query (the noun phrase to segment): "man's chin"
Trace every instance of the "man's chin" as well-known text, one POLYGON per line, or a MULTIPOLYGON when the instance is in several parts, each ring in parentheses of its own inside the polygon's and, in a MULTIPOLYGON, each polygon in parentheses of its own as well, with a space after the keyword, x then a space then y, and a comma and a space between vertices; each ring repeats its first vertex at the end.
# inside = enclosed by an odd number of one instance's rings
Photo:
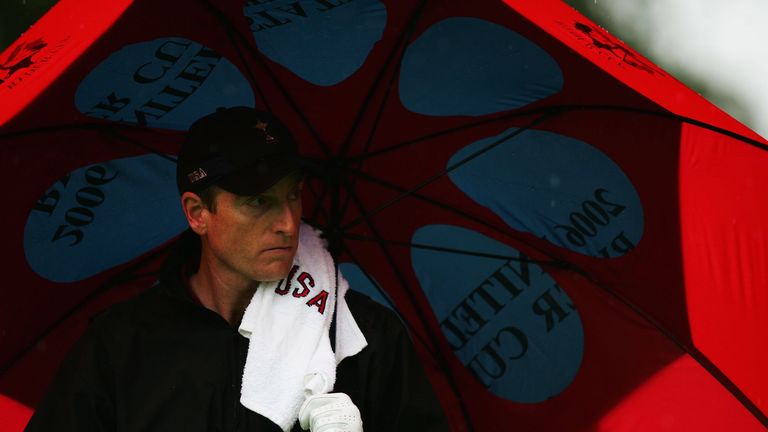
POLYGON ((253 279, 263 283, 276 282, 286 278, 289 276, 292 266, 282 269, 276 269, 275 271, 262 273, 258 275, 253 279))

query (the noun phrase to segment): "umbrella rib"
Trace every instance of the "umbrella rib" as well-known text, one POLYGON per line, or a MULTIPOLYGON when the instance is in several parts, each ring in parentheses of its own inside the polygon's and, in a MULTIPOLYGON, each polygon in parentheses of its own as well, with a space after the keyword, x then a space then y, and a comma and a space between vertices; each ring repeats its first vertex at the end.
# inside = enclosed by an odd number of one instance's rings
POLYGON ((535 115, 540 116, 544 116, 557 114, 561 110, 553 109, 519 112, 505 115, 501 117, 492 118, 441 130, 441 131, 429 134, 416 138, 374 151, 369 152, 347 159, 353 163, 367 160, 408 147, 430 141, 431 140, 457 132, 471 129, 489 124, 505 121, 519 117, 527 117, 535 115))
MULTIPOLYGON (((147 276, 146 273, 138 274, 134 273, 148 263, 165 253, 165 249, 161 249, 149 254, 136 263, 106 280, 96 289, 90 293, 46 328, 23 349, 7 362, 0 367, 0 377, 11 369, 39 343, 52 333, 67 320, 73 316, 84 307, 95 300, 100 296, 112 289, 118 286, 147 276)), ((148 275, 154 275, 154 272, 148 275)))
POLYGON ((768 417, 713 363, 700 351, 697 348, 688 346, 677 338, 672 332, 668 330, 660 323, 623 295, 585 273, 581 273, 585 278, 599 289, 609 295, 613 297, 629 308, 667 338, 682 351, 689 355, 717 380, 751 413, 766 427, 768 427, 768 417))
MULTIPOLYGON (((412 291, 408 288, 408 284, 403 274, 398 269, 395 265, 394 259, 385 246, 378 232, 369 219, 368 226, 375 237, 380 248, 395 275, 405 289, 404 290, 414 308, 424 330, 432 346, 424 346, 430 353, 434 353, 436 349, 439 351, 437 337, 430 328, 427 320, 419 309, 418 305, 412 291)), ((456 395, 466 424, 470 427, 472 423, 468 412, 463 400, 459 397, 460 393, 453 372, 448 364, 442 356, 433 354, 432 357, 445 375, 446 380, 453 390, 456 395)), ((355 204, 360 207, 360 210, 365 210, 359 200, 355 200, 355 204)))
POLYGON ((145 145, 137 141, 119 133, 118 131, 112 128, 105 128, 99 131, 119 140, 136 146, 151 153, 161 157, 175 164, 177 162, 177 158, 163 153, 151 147, 145 145))
POLYGON ((311 182, 308 187, 309 192, 310 192, 315 200, 316 205, 309 219, 316 222, 318 216, 321 212, 327 219, 330 215, 324 210, 326 209, 322 206, 322 202, 327 194, 328 190, 328 187, 324 187, 320 192, 316 191, 312 186, 311 182))
MULTIPOLYGON (((402 193, 397 197, 373 210, 369 216, 380 212, 436 181, 452 171, 521 133, 552 117, 567 112, 582 110, 608 110, 632 112, 657 116, 667 118, 673 118, 681 121, 685 120, 692 124, 712 130, 746 142, 764 150, 768 150, 768 146, 750 138, 702 122, 676 115, 645 110, 614 106, 598 106, 578 105, 568 106, 565 105, 538 111, 540 115, 528 124, 521 127, 448 167, 443 171, 425 180, 411 189, 402 193)), ((442 132, 384 149, 366 156, 375 156, 396 149, 442 135, 450 132, 442 132)), ((474 127, 484 123, 499 121, 510 117, 503 117, 452 129, 451 132, 462 129, 474 127)), ((360 223, 364 215, 347 224, 345 230, 360 223)))
MULTIPOLYGON (((619 106, 600 106, 574 105, 572 106, 560 106, 538 111, 545 113, 528 125, 506 136, 451 166, 445 171, 429 179, 384 205, 379 207, 348 224, 345 229, 360 223, 361 219, 366 219, 410 195, 417 195, 416 192, 454 169, 529 128, 554 114, 575 111, 614 111, 631 112, 676 120, 714 131, 754 146, 763 150, 768 150, 768 145, 728 130, 718 127, 690 118, 674 114, 619 106)), ((764 426, 768 426, 768 417, 723 373, 702 353, 693 347, 689 348, 670 332, 626 298, 603 284, 591 278, 584 272, 576 268, 565 266, 566 269, 573 270, 585 277, 602 290, 616 298, 648 322, 682 350, 693 358, 714 377, 761 422, 764 426)), ((448 132, 443 132, 387 148, 358 159, 365 159, 372 157, 461 129, 466 129, 487 123, 503 120, 512 116, 501 118, 493 119, 454 129, 448 132)), ((399 245, 436 250, 433 246, 425 245, 414 245, 401 241, 399 245)), ((350 236, 346 236, 351 239, 381 242, 383 240, 350 236)), ((529 115, 533 112, 519 113, 515 116, 529 115)), ((461 251, 444 251, 459 253, 461 251)), ((499 256, 490 258, 503 258, 499 256)))
MULTIPOLYGON (((409 21, 406 30, 398 41, 377 78, 373 83, 376 84, 383 80, 384 71, 389 67, 396 53, 400 52, 405 49, 405 44, 415 30, 417 22, 421 16, 427 2, 422 1, 409 21)), ((362 154, 366 154, 370 148, 383 116, 384 109, 392 93, 393 84, 397 76, 394 72, 390 74, 389 81, 385 87, 385 91, 383 99, 377 110, 370 132, 362 149, 362 154)), ((340 154, 342 159, 351 144, 353 133, 357 127, 363 112, 373 95, 376 86, 374 84, 371 89, 355 122, 355 126, 350 132, 340 154)), ((347 196, 344 203, 340 206, 340 214, 345 214, 350 205, 350 196, 347 196)), ((394 69, 397 70, 402 62, 402 54, 394 69)), ((360 169, 365 160, 358 160, 356 166, 360 169)), ((350 184, 350 188, 354 188, 355 180, 353 179, 350 184)))
POLYGON ((669 119, 676 120, 713 131, 756 147, 762 150, 768 151, 768 144, 718 126, 689 117, 667 112, 656 111, 645 109, 621 106, 607 105, 563 105, 555 107, 565 112, 578 111, 611 111, 628 112, 653 116, 669 119))
MULTIPOLYGON (((259 53, 255 47, 250 44, 240 32, 234 32, 235 35, 246 48, 252 56, 264 69, 276 87, 285 98, 288 103, 307 129, 323 152, 325 156, 331 158, 333 154, 329 147, 321 140, 320 136, 307 118, 299 108, 297 104, 277 78, 276 74, 259 53)), ((227 21, 228 25, 231 25, 228 20, 227 21)))
POLYGON ((548 114, 565 113, 579 111, 610 111, 634 113, 675 120, 707 129, 730 137, 768 152, 768 144, 729 130, 698 120, 688 117, 668 112, 654 111, 653 110, 612 105, 555 105, 532 110, 517 112, 448 129, 416 138, 374 151, 350 158, 351 162, 370 159, 443 136, 459 131, 466 130, 485 125, 525 116, 548 114))
MULTIPOLYGON (((346 245, 342 245, 343 250, 347 253, 355 265, 361 270, 365 277, 387 303, 391 309, 397 311, 398 309, 389 296, 372 277, 368 272, 364 270, 360 262, 352 251, 346 245)), ((429 353, 433 356, 437 354, 431 350, 429 343, 419 334, 414 332, 409 332, 414 335, 429 353)))
MULTIPOLYGON (((339 157, 343 158, 346 154, 351 144, 352 138, 357 130, 369 104, 381 82, 384 81, 384 76, 386 72, 392 64, 397 53, 404 49, 405 43, 413 33, 426 5, 426 1, 421 1, 413 13, 408 22, 404 31, 401 32, 399 38, 391 51, 373 82, 354 120, 347 136, 338 153, 339 157)), ((385 105, 390 93, 392 84, 397 74, 391 73, 386 89, 385 97, 377 112, 376 118, 364 150, 369 146, 378 124, 385 105)), ((402 60, 402 55, 397 63, 398 65, 402 60)))
MULTIPOLYGON (((581 274, 587 274, 568 262, 557 260, 534 260, 527 257, 517 257, 509 255, 475 251, 418 243, 404 241, 388 240, 381 240, 387 243, 397 246, 438 252, 449 253, 465 256, 496 259, 504 261, 517 261, 575 271, 581 274)), ((351 240, 370 242, 376 242, 377 239, 361 235, 345 233, 344 237, 351 240)))
POLYGON ((118 129, 123 128, 132 130, 147 131, 144 127, 120 124, 85 123, 83 124, 71 124, 50 126, 19 131, 12 132, 0 135, 0 140, 16 138, 21 136, 32 135, 40 133, 55 132, 67 130, 76 130, 80 129, 89 130, 105 133, 115 138, 138 147, 163 158, 171 162, 176 163, 176 158, 162 152, 118 133, 118 129))
MULTIPOLYGON (((491 223, 486 219, 471 214, 445 203, 418 193, 414 191, 411 196, 431 205, 455 214, 486 227, 504 236, 524 244, 534 249, 543 254, 550 255, 524 239, 516 236, 513 232, 499 228, 498 226, 491 223)), ((388 188, 398 192, 404 192, 408 189, 375 177, 363 172, 354 171, 356 176, 388 188)), ((557 262, 564 262, 564 261, 552 258, 557 262)))
POLYGON ((553 116, 551 112, 549 115, 545 114, 538 117, 525 126, 515 130, 490 144, 480 149, 449 166, 444 170, 428 178, 412 188, 403 192, 398 196, 374 209, 371 212, 363 214, 342 228, 346 230, 359 224, 364 220, 394 205, 418 191, 433 183, 458 168, 522 133, 536 125, 553 116))
POLYGON ((269 102, 254 75, 234 35, 239 33, 235 27, 231 22, 217 7, 212 4, 210 0, 201 0, 204 4, 224 28, 228 38, 230 41, 246 71, 251 84, 255 88, 266 107, 267 111, 272 111, 269 102))
MULTIPOLYGON (((384 255, 397 279, 399 280, 411 302, 414 305, 418 304, 410 289, 408 289, 408 284, 404 276, 395 264, 393 256, 390 254, 386 248, 386 242, 381 236, 371 220, 366 218, 366 224, 373 234, 374 240, 380 247, 380 249, 384 255)), ((427 319, 419 313, 417 313, 422 325, 429 335, 427 319)), ((430 335, 430 343, 431 341, 430 351, 437 349, 438 344, 434 336, 430 335)), ((356 206, 363 211, 365 210, 361 202, 355 197, 353 200, 356 206)), ((340 235, 345 236, 344 230, 342 228, 340 235)))
MULTIPOLYGON (((397 307, 394 304, 391 299, 375 281, 368 272, 364 271, 362 266, 349 248, 342 244, 343 248, 368 280, 385 300, 393 310, 397 311, 397 307)), ((457 400, 461 408, 467 427, 472 430, 469 413, 458 391, 458 387, 454 381, 453 375, 446 373, 445 377, 453 390, 457 400)), ((442 358, 439 354, 432 351, 427 341, 418 332, 408 331, 408 333, 416 339, 430 354, 439 367, 447 371, 448 365, 444 361, 436 360, 442 358)), ((406 319, 398 313, 401 319, 406 319)), ((405 329, 409 330, 407 325, 405 329)))
MULTIPOLYGON (((372 220, 366 217, 366 222, 380 248, 396 277, 400 282, 410 302, 414 307, 415 314, 418 318, 432 346, 424 346, 431 354, 435 350, 439 350, 439 345, 438 338, 430 329, 427 318, 423 315, 416 305, 418 304, 412 291, 408 288, 408 284, 404 276, 395 264, 394 259, 385 246, 384 241, 373 224, 372 220)), ((472 429, 469 413, 460 395, 454 374, 444 358, 438 355, 431 356, 437 362, 438 366, 443 372, 448 383, 452 388, 460 406, 467 426, 472 429)), ((365 208, 356 195, 350 193, 354 198, 354 203, 363 214, 365 214, 365 208)), ((342 236, 344 232, 342 228, 340 232, 342 236)))
MULTIPOLYGON (((566 270, 571 270, 583 276, 602 291, 610 295, 629 308, 665 336, 682 351, 688 354, 716 379, 751 413, 765 426, 768 426, 768 418, 730 379, 699 350, 693 347, 689 347, 653 318, 624 296, 600 282, 592 278, 585 272, 565 262, 533 260, 525 258, 479 252, 475 252, 438 246, 387 240, 386 242, 397 246, 406 247, 473 256, 512 261, 525 261, 539 265, 552 266, 566 270)), ((345 238, 353 240, 372 242, 380 242, 380 240, 364 236, 346 233, 345 238)))
POLYGON ((140 142, 119 133, 117 129, 121 126, 126 129, 135 130, 146 131, 144 127, 135 126, 93 123, 82 123, 84 124, 50 126, 23 130, 0 135, 0 140, 13 138, 21 136, 45 133, 52 133, 67 130, 80 130, 78 129, 90 130, 103 133, 124 142, 135 146, 175 164, 176 158, 140 142))

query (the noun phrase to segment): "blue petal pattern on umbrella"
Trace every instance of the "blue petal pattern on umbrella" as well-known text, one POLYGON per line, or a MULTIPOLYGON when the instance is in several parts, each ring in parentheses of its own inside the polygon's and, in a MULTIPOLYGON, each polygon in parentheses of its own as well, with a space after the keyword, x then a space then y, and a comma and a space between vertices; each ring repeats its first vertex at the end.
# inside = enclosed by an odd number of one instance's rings
POLYGON ((93 165, 75 170, 51 186, 29 214, 24 233, 24 244, 26 259, 32 269, 42 277, 55 282, 72 282, 84 279, 132 259, 159 246, 186 228, 186 222, 178 203, 179 198, 175 183, 175 165, 157 155, 143 155, 93 165))
POLYGON ((381 286, 376 282, 371 280, 356 264, 350 263, 341 263, 338 267, 346 280, 347 280, 351 289, 364 294, 373 300, 382 305, 394 310, 391 300, 384 297, 383 290, 374 286, 376 285, 381 286))
POLYGON ((570 385, 581 365, 584 346, 584 335, 580 317, 568 296, 545 271, 515 249, 473 231, 449 225, 431 225, 420 228, 413 236, 412 265, 420 284, 441 324, 441 329, 460 360, 486 388, 499 397, 521 403, 537 403, 557 395, 570 385), (475 251, 509 258, 492 258, 461 253, 426 249, 422 245, 465 251, 475 251))
POLYGON ((563 85, 563 76, 558 64, 548 53, 526 38, 506 28, 484 20, 463 17, 447 19, 432 26, 408 47, 403 59, 400 73, 399 96, 405 108, 416 113, 437 116, 465 115, 478 116, 516 109, 559 92, 563 85))
POLYGON ((151 41, 128 45, 113 53, 89 73, 77 89, 74 102, 79 111, 89 116, 155 127, 179 130, 186 130, 194 121, 221 106, 255 106, 253 91, 248 82, 234 65, 215 51, 196 42, 181 38, 159 38, 151 41))
POLYGON ((273 61, 282 65, 303 79, 316 85, 327 86, 338 84, 350 76, 362 66, 373 47, 381 38, 387 22, 387 10, 379 0, 357 0, 299 2, 294 0, 262 1, 249 0, 244 8, 244 12, 249 21, 258 49, 273 61))
POLYGON ((598 149, 582 141, 550 132, 528 130, 520 134, 518 129, 512 128, 499 135, 478 141, 460 150, 448 162, 449 167, 494 144, 499 144, 450 172, 449 177, 460 189, 478 203, 490 209, 514 229, 532 233, 550 242, 573 251, 594 257, 611 258, 624 255, 635 247, 641 239, 644 228, 643 209, 635 188, 619 166, 598 149))

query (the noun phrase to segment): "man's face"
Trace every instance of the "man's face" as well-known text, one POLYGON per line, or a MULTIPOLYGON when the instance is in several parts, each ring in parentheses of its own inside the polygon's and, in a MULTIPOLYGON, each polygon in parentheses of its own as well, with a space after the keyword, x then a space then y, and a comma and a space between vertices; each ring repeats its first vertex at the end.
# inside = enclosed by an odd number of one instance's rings
POLYGON ((232 282, 273 281, 286 277, 291 268, 297 248, 301 213, 301 189, 304 182, 293 176, 287 176, 259 196, 240 196, 221 190, 216 197, 215 212, 207 212, 207 230, 204 240, 224 277, 231 278, 232 282))

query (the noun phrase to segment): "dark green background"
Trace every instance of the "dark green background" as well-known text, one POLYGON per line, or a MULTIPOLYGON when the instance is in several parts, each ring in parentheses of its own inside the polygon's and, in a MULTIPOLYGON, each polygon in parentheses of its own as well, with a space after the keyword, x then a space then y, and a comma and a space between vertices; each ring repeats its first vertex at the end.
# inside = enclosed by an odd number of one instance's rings
POLYGON ((3 51, 12 43, 24 32, 41 16, 55 4, 58 0, 0 0, 0 51, 3 51))

